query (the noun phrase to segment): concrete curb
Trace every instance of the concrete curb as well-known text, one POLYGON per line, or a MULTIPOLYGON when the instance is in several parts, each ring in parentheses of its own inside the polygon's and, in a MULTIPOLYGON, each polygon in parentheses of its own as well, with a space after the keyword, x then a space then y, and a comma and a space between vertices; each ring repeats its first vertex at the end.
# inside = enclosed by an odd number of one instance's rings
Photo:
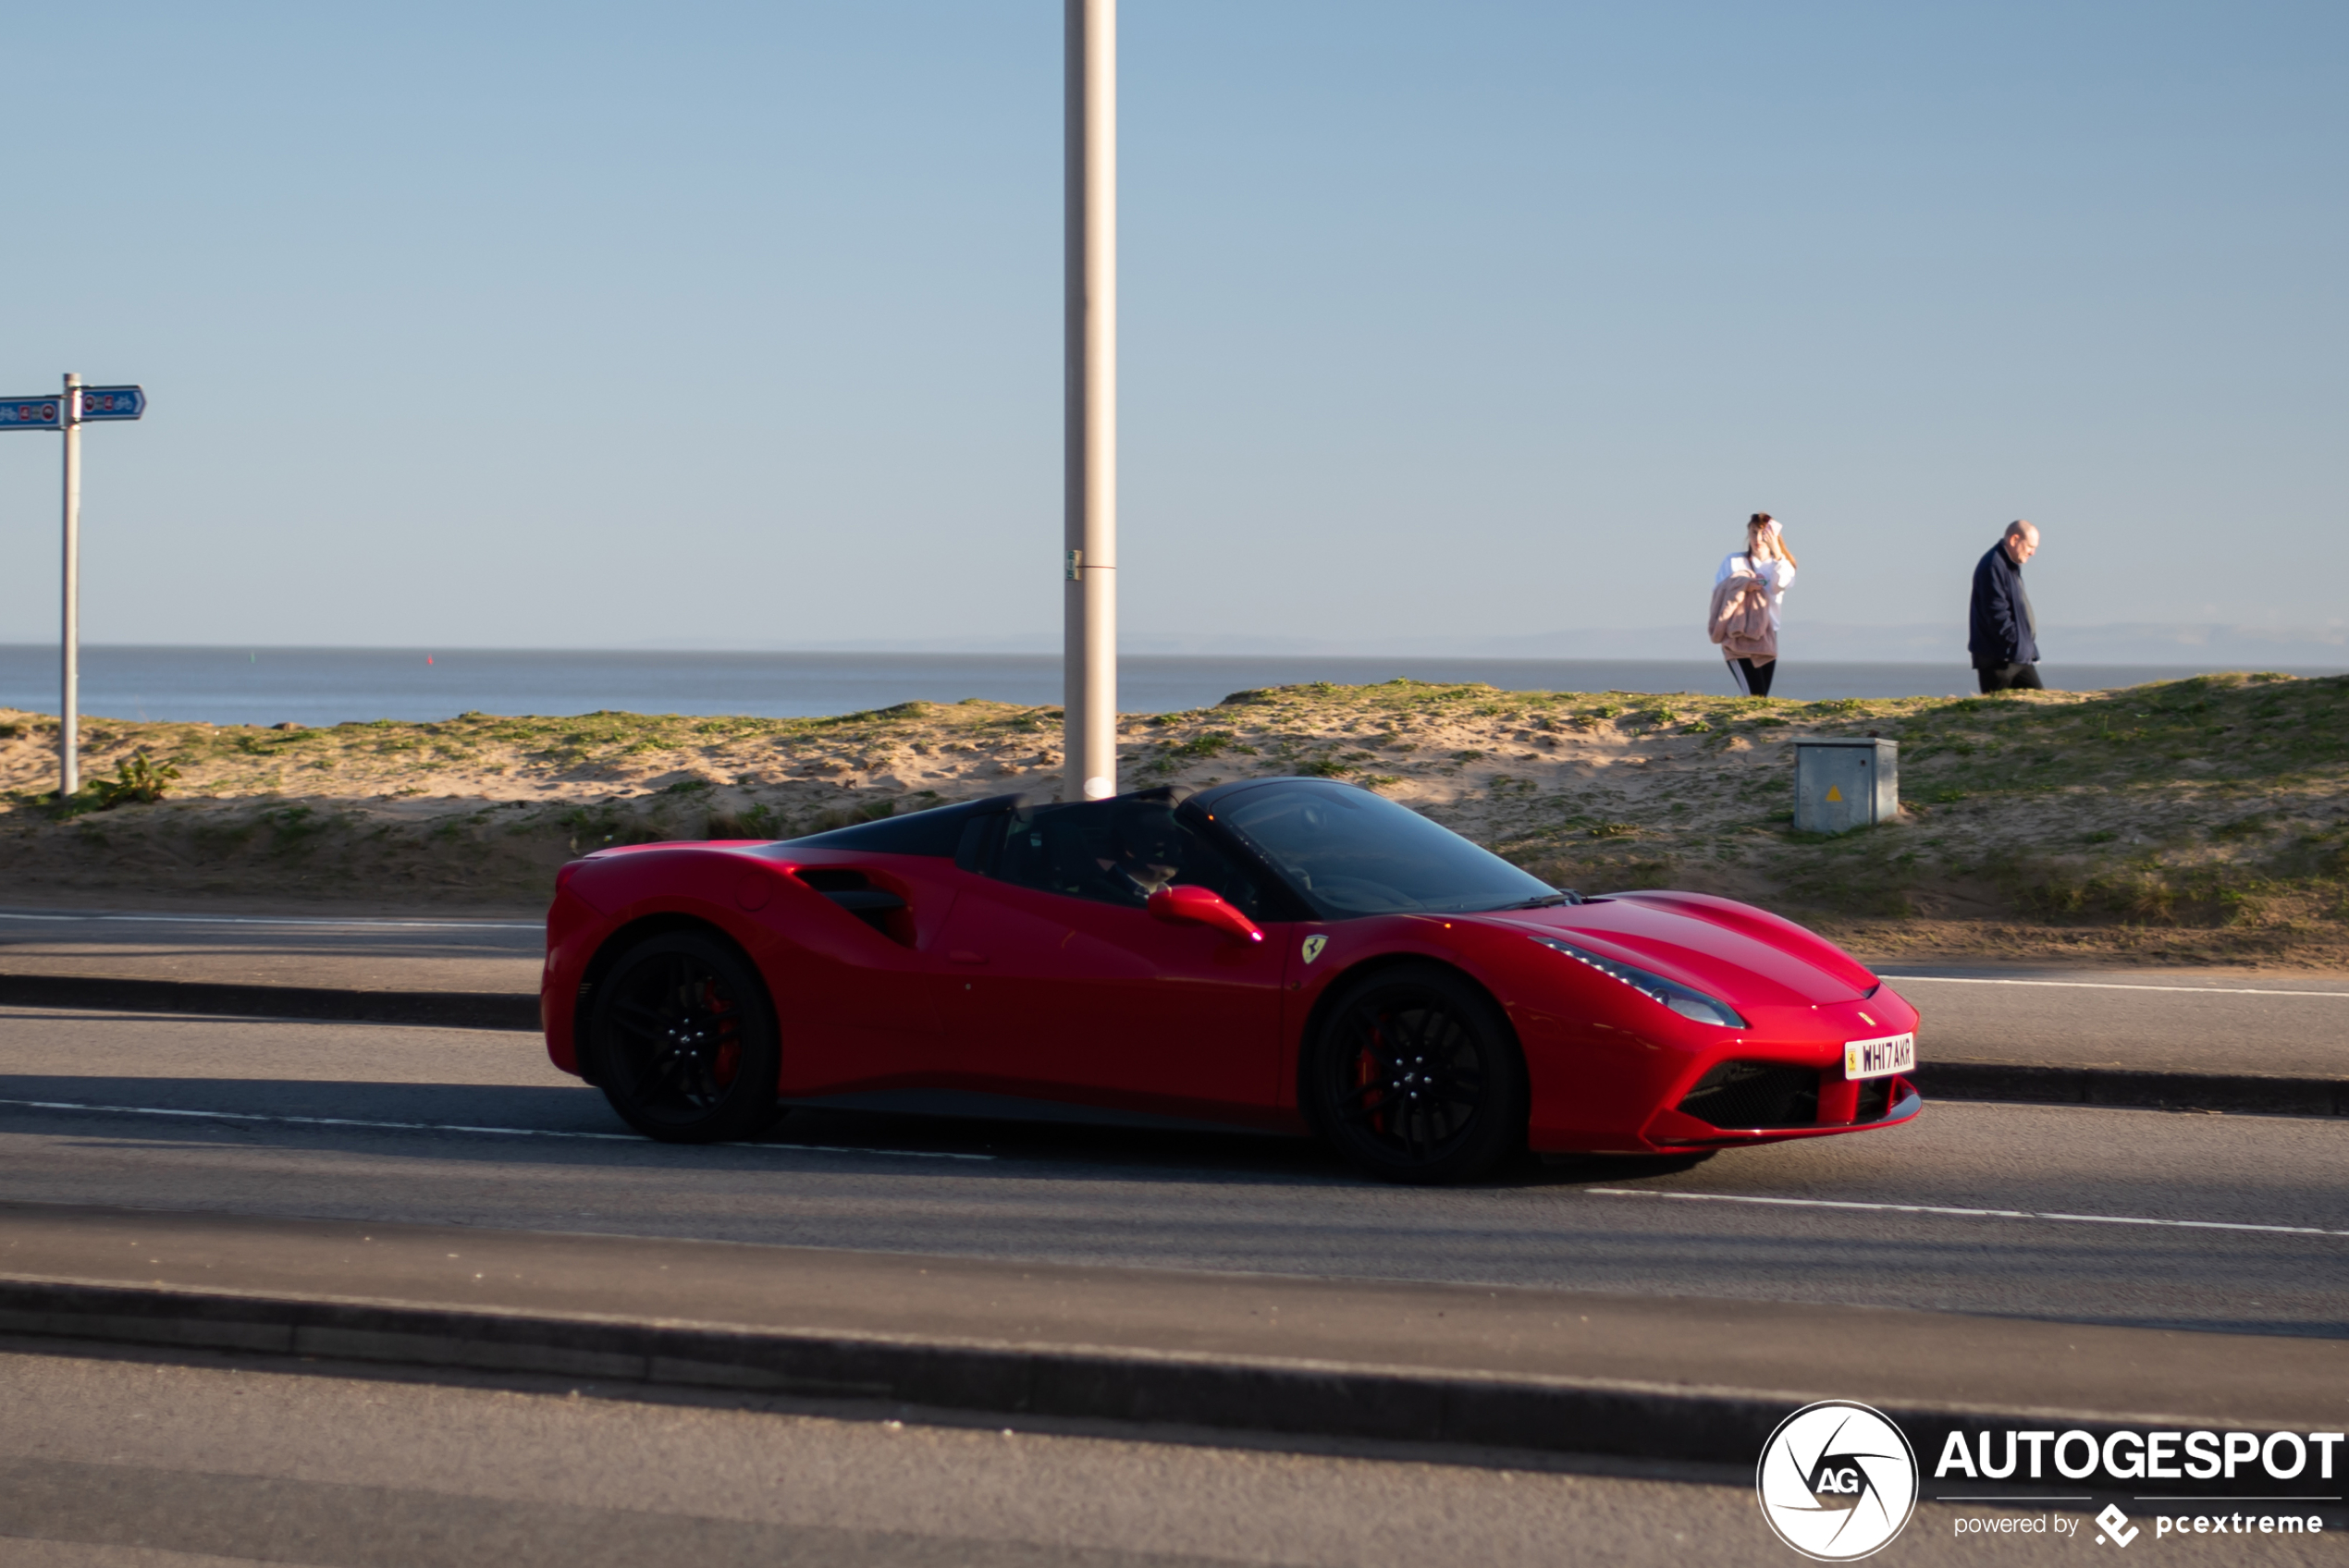
POLYGON ((0 974, 0 1005, 387 1023, 537 1033, 541 1027, 538 997, 515 993, 371 990, 94 976, 0 974))
MULTIPOLYGON (((536 1033, 540 1028, 537 997, 508 993, 386 991, 105 977, 0 974, 0 1005, 351 1022, 536 1033)), ((1962 1061, 1922 1062, 1913 1078, 1927 1098, 2331 1117, 2349 1115, 2349 1080, 2239 1073, 2198 1073, 1962 1061)))
POLYGON ((1466 1444, 1717 1463, 1751 1463, 1769 1431, 1800 1401, 1605 1384, 1576 1385, 1326 1365, 985 1343, 749 1330, 33 1280, 0 1280, 0 1332, 82 1340, 885 1402, 1009 1415, 1109 1419, 1315 1436, 1466 1444))
MULTIPOLYGON (((1111 1420, 1302 1437, 1439 1444, 1708 1464, 1753 1465, 1776 1425, 1813 1397, 1800 1393, 1454 1372, 1296 1360, 755 1329, 33 1280, 0 1280, 0 1333, 120 1344, 268 1354, 877 1402, 1014 1417, 1111 1420)), ((1949 1432, 2056 1423, 2093 1434, 2180 1422, 2131 1412, 1881 1403, 1922 1454, 1938 1453, 1949 1432)))
POLYGON ((2233 1073, 2205 1073, 1958 1061, 1922 1062, 1913 1077, 1927 1098, 2331 1117, 2349 1115, 2349 1080, 2233 1073))

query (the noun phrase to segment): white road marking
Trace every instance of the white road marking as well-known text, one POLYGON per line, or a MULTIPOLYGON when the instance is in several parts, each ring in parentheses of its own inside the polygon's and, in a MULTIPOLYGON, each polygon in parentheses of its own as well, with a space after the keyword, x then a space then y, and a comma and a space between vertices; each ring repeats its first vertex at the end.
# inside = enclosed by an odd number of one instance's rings
MULTIPOLYGON (((269 1124, 502 1135, 648 1144, 654 1142, 639 1134, 510 1127, 423 1123, 329 1117, 314 1117, 169 1108, 137 1107, 0 1098, 0 1106, 112 1114, 232 1121, 269 1124)), ((920 1151, 776 1143, 755 1145, 732 1144, 718 1146, 766 1148, 799 1152, 857 1154, 906 1158, 994 1161, 993 1155, 941 1151, 920 1151)))
POLYGON ((2349 1238, 2349 1231, 2307 1227, 1982 1208, 1839 1200, 1819 1200, 1747 1195, 1590 1187, 1580 1190, 1591 1194, 1765 1206, 2092 1224, 2123 1225, 2349 1238))
POLYGON ((63 922, 281 926, 334 928, 463 930, 545 930, 541 922, 446 921, 308 917, 280 917, 127 913, 87 913, 66 912, 45 913, 0 912, 0 920, 43 923, 63 922))
POLYGON ((1914 982, 2038 986, 2062 988, 2086 988, 2220 995, 2293 997, 2349 999, 2349 992, 2306 991, 2055 981, 1891 974, 1878 971, 1880 979, 1914 982))

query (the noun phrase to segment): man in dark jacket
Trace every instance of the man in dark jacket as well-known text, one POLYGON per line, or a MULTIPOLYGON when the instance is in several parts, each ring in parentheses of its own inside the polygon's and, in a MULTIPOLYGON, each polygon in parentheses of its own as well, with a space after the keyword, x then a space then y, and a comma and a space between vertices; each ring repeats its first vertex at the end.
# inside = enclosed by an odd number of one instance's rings
POLYGON ((1983 556, 1974 573, 1971 605, 1969 648, 1983 693, 2010 689, 2043 690, 2035 665, 2040 656, 2035 639, 2035 615, 2023 581, 2022 569, 2038 547, 2039 531, 2031 522, 2019 520, 2010 524, 1999 543, 1983 556))

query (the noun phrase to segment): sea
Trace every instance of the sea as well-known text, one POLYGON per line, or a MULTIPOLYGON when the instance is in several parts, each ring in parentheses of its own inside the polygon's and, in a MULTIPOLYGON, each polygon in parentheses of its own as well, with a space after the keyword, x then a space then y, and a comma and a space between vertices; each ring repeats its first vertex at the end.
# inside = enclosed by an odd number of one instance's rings
MULTIPOLYGON (((566 716, 606 710, 657 714, 825 717, 914 702, 951 703, 967 698, 1056 706, 1062 699, 1061 660, 1053 655, 148 646, 99 644, 81 650, 80 711, 89 716, 129 719, 320 726, 375 719, 433 720, 467 714, 566 716)), ((1614 660, 1283 655, 1215 656, 1132 655, 1120 660, 1120 710, 1153 714, 1207 707, 1241 690, 1317 681, 1364 685, 1401 678, 1447 684, 1479 682, 1511 691, 1729 695, 1735 690, 1722 663, 1705 660, 1614 660)), ((1957 695, 1974 691, 1973 671, 1956 663, 1808 663, 1784 660, 1772 695, 1801 700, 1957 695)), ((58 710, 58 652, 54 645, 0 644, 0 706, 52 714, 58 710)), ((2098 690, 2203 673, 2197 666, 2047 664, 2041 675, 2053 689, 2098 690)), ((2292 670, 2294 674, 2343 674, 2336 666, 2292 670)))

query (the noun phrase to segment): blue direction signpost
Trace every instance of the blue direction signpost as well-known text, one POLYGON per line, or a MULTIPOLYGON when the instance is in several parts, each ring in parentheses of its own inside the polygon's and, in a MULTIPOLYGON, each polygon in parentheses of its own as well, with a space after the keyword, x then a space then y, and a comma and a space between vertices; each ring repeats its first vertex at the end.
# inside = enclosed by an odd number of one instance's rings
POLYGON ((65 404, 59 397, 50 396, 7 399, 0 404, 0 426, 14 429, 62 429, 65 404))
POLYGON ((79 514, 80 476, 80 428, 83 423, 136 420, 143 415, 146 397, 137 386, 84 387, 77 374, 66 374, 61 394, 0 399, 0 430, 56 430, 64 435, 62 498, 63 565, 61 631, 61 706, 59 737, 60 800, 68 799, 79 790, 78 731, 79 514))
POLYGON ((144 413, 145 398, 142 389, 137 386, 82 387, 80 419, 83 423, 138 420, 144 413))

